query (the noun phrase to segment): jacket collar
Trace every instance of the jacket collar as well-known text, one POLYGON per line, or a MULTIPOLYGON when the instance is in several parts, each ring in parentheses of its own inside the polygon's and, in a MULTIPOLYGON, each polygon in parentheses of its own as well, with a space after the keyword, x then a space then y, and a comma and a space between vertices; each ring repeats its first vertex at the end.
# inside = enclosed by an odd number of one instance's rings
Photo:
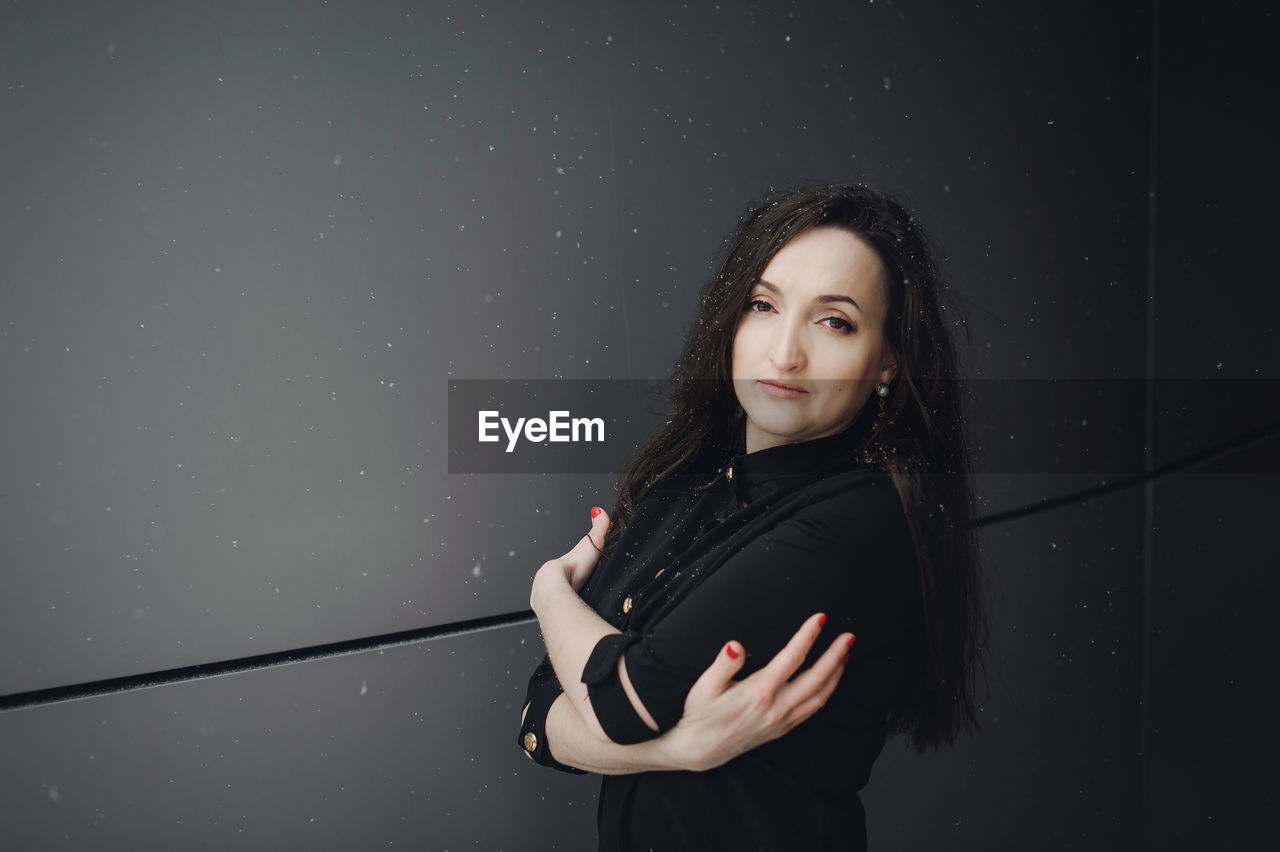
POLYGON ((762 483, 769 480, 787 477, 808 476, 836 467, 847 465, 857 461, 855 452, 860 436, 854 428, 850 428, 841 433, 813 440, 780 445, 735 457, 725 473, 737 487, 762 483))

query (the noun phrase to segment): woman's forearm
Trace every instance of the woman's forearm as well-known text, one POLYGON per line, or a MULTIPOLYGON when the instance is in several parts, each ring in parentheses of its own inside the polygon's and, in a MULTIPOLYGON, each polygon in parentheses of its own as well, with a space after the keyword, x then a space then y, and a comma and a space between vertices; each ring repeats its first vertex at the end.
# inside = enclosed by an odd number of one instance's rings
POLYGON ((673 757, 667 752, 665 739, 660 738, 632 745, 621 745, 598 738, 588 728, 581 715, 572 708, 566 695, 561 695, 549 709, 545 725, 548 747, 556 761, 575 768, 604 775, 620 775, 651 771, 667 771, 687 768, 675 764, 673 757))
POLYGON ((531 595, 531 605, 538 619, 547 652, 570 708, 577 714, 589 736, 603 742, 608 740, 591 706, 586 684, 582 683, 582 674, 591 653, 601 638, 620 632, 585 604, 560 571, 544 569, 536 575, 531 595))

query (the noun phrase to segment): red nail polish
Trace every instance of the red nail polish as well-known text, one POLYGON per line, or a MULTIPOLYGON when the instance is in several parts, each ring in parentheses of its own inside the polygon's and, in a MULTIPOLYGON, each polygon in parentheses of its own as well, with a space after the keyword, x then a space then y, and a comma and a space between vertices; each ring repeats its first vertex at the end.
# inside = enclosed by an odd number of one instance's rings
POLYGON ((847 652, 842 658, 840 662, 842 666, 847 666, 849 659, 849 655, 847 652))
POLYGON ((826 622, 827 618, 826 614, 820 614, 818 623, 820 627, 824 626, 826 622))
POLYGON ((727 645, 725 650, 730 659, 736 660, 740 655, 738 651, 731 645, 727 645))
POLYGON ((847 641, 847 647, 851 648, 856 640, 856 636, 851 633, 847 641))
POLYGON ((591 512, 591 516, 593 519, 597 517, 601 514, 603 510, 599 507, 592 507, 591 512))

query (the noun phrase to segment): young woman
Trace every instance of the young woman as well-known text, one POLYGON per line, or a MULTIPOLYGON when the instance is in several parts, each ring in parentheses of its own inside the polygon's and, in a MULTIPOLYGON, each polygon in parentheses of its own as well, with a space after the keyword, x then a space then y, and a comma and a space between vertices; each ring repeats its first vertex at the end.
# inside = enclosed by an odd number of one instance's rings
POLYGON ((519 742, 534 760, 554 768, 604 774, 598 812, 600 850, 865 849, 865 819, 857 794, 890 733, 904 733, 920 751, 978 728, 973 687, 982 631, 967 462, 957 395, 955 358, 937 270, 923 232, 901 205, 863 186, 809 186, 773 197, 751 212, 731 240, 717 274, 702 292, 699 315, 675 370, 674 415, 623 471, 613 517, 593 508, 591 530, 573 550, 538 570, 530 596, 549 654, 531 679, 519 742), (829 637, 812 665, 796 676, 820 635, 829 637))

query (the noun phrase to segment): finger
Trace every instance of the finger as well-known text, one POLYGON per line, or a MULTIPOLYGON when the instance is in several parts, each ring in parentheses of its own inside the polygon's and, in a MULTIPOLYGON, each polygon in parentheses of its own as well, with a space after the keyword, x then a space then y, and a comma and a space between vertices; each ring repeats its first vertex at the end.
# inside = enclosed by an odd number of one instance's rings
POLYGON ((833 674, 837 678, 843 670, 845 662, 856 638, 850 633, 842 633, 837 637, 812 666, 795 677, 786 685, 786 689, 801 695, 816 693, 833 674))
POLYGON ((813 665, 779 691, 776 706, 785 713, 790 725, 797 724, 807 718, 824 705, 834 691, 844 671, 850 650, 855 640, 853 634, 845 633, 839 636, 813 665))
POLYGON ((825 614, 818 613, 808 618, 788 642, 761 671, 778 686, 786 682, 801 666, 821 631, 826 619, 825 614))
POLYGON ((809 718, 827 703, 835 689, 845 669, 844 665, 838 665, 836 670, 827 679, 819 691, 790 710, 785 717, 788 730, 809 718))
POLYGON ((605 536, 610 520, 608 515, 601 507, 592 507, 592 515, 591 526, 587 534, 582 537, 565 557, 576 560, 587 560, 582 564, 593 564, 599 557, 603 548, 605 536))
POLYGON ((606 532, 611 520, 608 514, 600 507, 592 507, 591 511, 592 523, 588 536, 597 554, 603 550, 606 532))
POLYGON ((724 645, 712 663, 695 682, 686 699, 686 706, 697 701, 713 699, 724 693, 730 685, 734 677, 742 668, 745 663, 745 651, 739 642, 731 641, 724 645))

